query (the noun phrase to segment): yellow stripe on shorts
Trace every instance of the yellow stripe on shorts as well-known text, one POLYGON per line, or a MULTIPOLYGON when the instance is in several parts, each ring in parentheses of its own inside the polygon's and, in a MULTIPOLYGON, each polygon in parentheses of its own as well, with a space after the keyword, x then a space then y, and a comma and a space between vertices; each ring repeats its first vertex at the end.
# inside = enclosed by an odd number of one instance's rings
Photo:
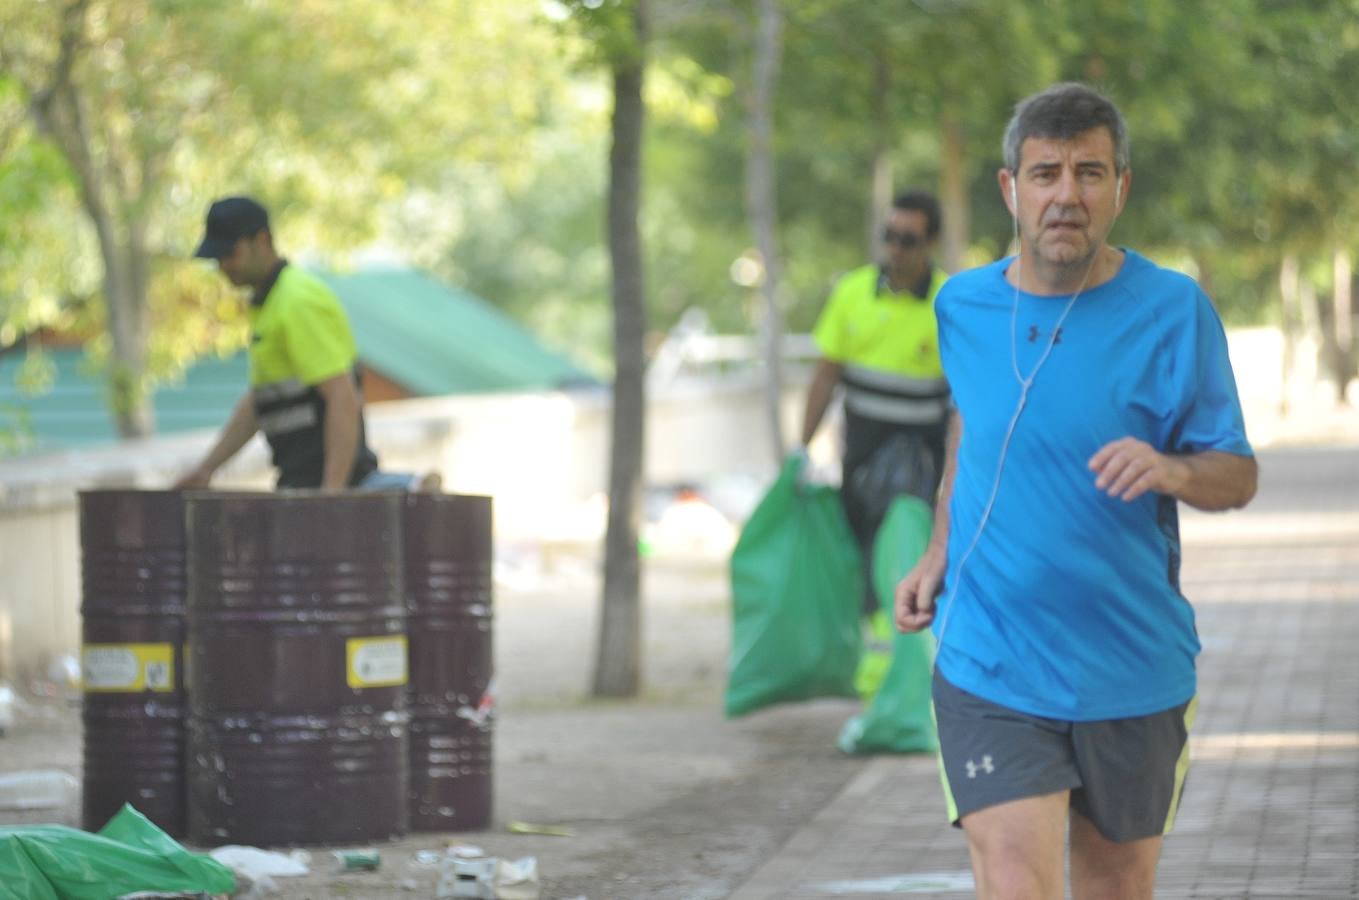
POLYGON ((1173 827, 1190 761, 1189 735, 1192 730, 1197 711, 1198 699, 1196 694, 1190 701, 1185 710, 1184 717, 1186 732, 1186 739, 1176 764, 1174 788, 1164 828, 1162 834, 1168 834, 1173 827))
MULTIPOLYGON (((936 760, 938 767, 941 784, 946 802, 948 821, 953 824, 959 820, 956 802, 950 786, 943 759, 942 746, 936 749, 936 760)), ((935 727, 936 735, 938 730, 937 725, 937 717, 933 700, 931 698, 930 711, 935 727)))

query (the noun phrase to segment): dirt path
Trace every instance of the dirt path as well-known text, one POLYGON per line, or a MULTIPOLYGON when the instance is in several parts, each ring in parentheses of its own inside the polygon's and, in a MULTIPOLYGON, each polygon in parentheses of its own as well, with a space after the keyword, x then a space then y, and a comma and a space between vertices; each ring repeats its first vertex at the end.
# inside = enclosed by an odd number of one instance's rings
MULTIPOLYGON (((733 722, 722 718, 720 707, 729 635, 727 582, 720 560, 654 560, 648 573, 645 633, 645 693, 637 702, 597 702, 584 699, 594 653, 598 583, 590 561, 568 553, 544 569, 507 570, 497 586, 496 645, 499 706, 495 738, 495 814, 492 828, 475 833, 415 835, 379 846, 383 866, 375 873, 336 873, 327 848, 311 848, 314 872, 301 878, 278 879, 280 899, 433 897, 439 872, 417 860, 419 850, 443 851, 449 844, 473 844, 500 858, 537 857, 545 898, 670 898, 684 900, 725 897, 859 771, 862 763, 835 750, 835 736, 857 704, 836 700, 774 708, 733 722), (571 828, 571 837, 511 834, 505 827, 514 821, 571 828)), ((30 704, 11 736, 0 739, 0 772, 55 767, 79 775, 81 744, 78 711, 59 702, 30 704)), ((63 810, 40 814, 0 813, 0 823, 54 820, 78 825, 78 798, 63 810)))

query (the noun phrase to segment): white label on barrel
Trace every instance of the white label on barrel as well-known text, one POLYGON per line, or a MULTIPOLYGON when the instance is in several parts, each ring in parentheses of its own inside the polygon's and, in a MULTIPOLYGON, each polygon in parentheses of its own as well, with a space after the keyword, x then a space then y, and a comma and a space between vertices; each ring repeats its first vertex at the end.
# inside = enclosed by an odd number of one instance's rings
POLYGON ((347 685, 352 688, 386 687, 404 685, 407 681, 407 638, 403 635, 366 638, 352 638, 346 641, 347 685))
POLYGON ((165 643, 116 645, 110 644, 87 644, 82 647, 82 677, 84 689, 90 692, 139 692, 144 691, 169 692, 174 690, 173 644, 165 643))

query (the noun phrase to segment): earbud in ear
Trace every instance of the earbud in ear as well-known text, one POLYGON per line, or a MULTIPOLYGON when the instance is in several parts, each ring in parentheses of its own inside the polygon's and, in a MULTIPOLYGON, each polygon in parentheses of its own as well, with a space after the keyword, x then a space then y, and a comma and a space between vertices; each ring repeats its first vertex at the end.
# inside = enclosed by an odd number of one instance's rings
POLYGON ((1011 182, 1010 195, 1012 203, 1012 207, 1017 211, 1018 200, 1017 199, 1017 183, 1013 179, 1011 182))
POLYGON ((1115 196, 1115 206, 1117 207, 1121 199, 1122 179, 1121 175, 1116 179, 1115 196))

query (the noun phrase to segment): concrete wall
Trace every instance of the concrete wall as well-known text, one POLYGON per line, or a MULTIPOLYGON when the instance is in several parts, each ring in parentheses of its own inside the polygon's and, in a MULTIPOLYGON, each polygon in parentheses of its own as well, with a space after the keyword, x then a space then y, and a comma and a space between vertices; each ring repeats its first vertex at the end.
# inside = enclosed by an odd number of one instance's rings
POLYGON ((32 670, 59 649, 69 649, 79 632, 78 603, 78 572, 74 562, 78 557, 76 510, 69 504, 55 504, 40 510, 6 510, 0 517, 0 571, 3 581, 0 590, 0 672, 32 670))

